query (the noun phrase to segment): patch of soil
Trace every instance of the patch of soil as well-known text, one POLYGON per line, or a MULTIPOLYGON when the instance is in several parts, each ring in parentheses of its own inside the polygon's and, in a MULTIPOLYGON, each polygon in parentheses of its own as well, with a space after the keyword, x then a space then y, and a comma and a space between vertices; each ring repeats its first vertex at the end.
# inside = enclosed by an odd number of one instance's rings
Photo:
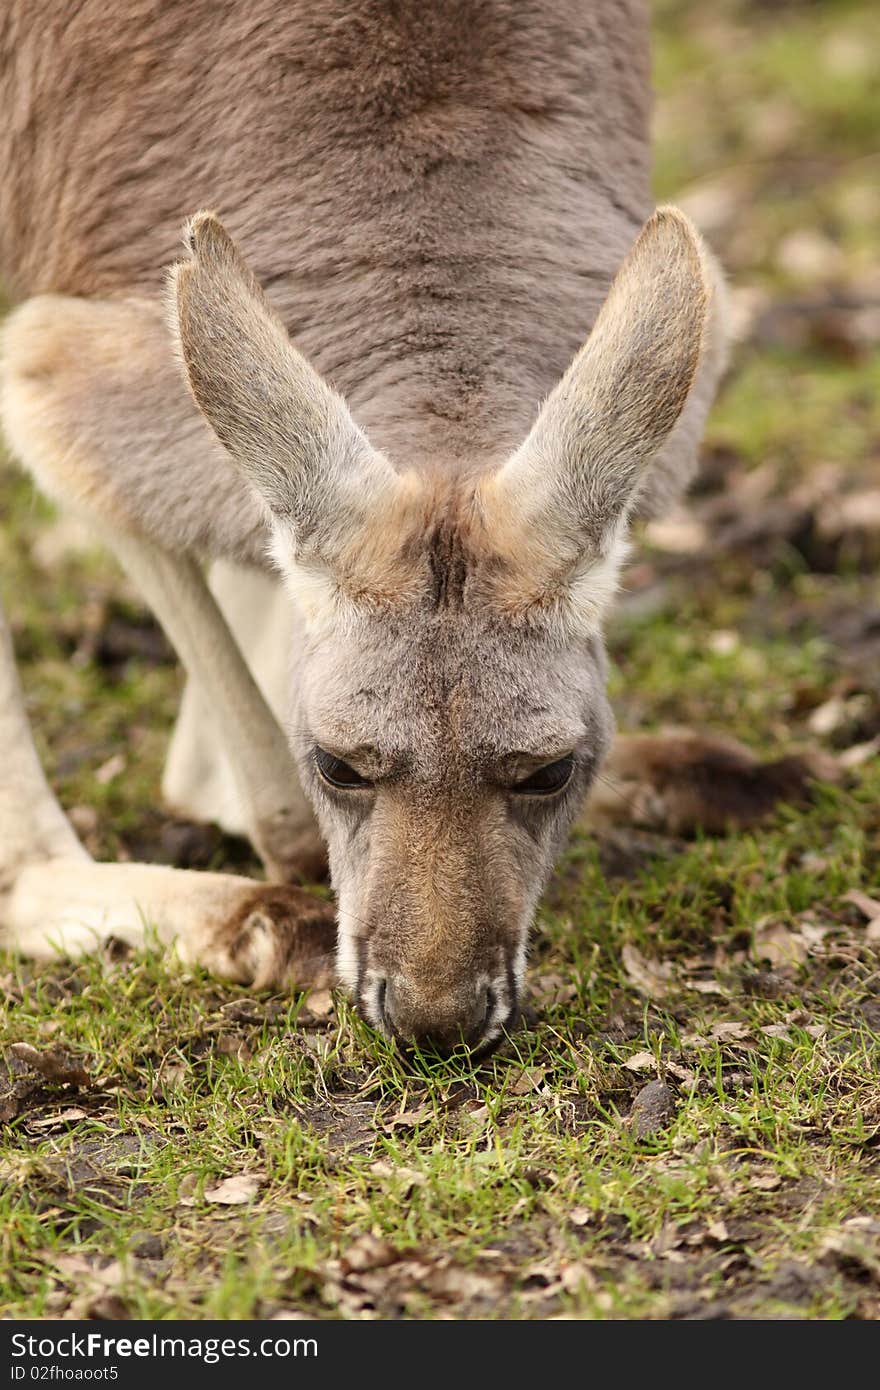
POLYGON ((17 1117, 28 1107, 40 1104, 52 1096, 75 1094, 82 1087, 88 1086, 91 1078, 83 1059, 65 1049, 52 1048, 41 1051, 25 1043, 14 1043, 7 1050, 0 1065, 0 1122, 7 1122, 17 1117))
POLYGON ((625 827, 598 830, 592 833, 597 849, 601 869, 607 879, 631 880, 637 877, 646 869, 659 860, 668 860, 683 852, 686 847, 684 841, 667 836, 625 827))
POLYGON ((156 811, 144 815, 135 829, 124 835, 124 848, 132 859, 139 862, 166 864, 181 868, 206 869, 233 872, 248 876, 259 876, 261 871, 259 860, 249 842, 241 837, 228 835, 217 826, 178 819, 156 811))
POLYGON ((147 1184, 137 1180, 148 1154, 166 1141, 153 1134, 127 1133, 122 1130, 96 1137, 76 1138, 55 1152, 22 1158, 18 1179, 25 1182, 30 1206, 46 1213, 47 1219, 66 1227, 71 1216, 75 1217, 78 1234, 83 1238, 101 1229, 105 1221, 95 1210, 118 1211, 133 1207, 146 1198, 150 1190, 147 1184))
POLYGON ((307 1107, 297 1107, 296 1113, 299 1121, 319 1136, 330 1155, 372 1153, 377 1141, 376 1118, 376 1103, 369 1101, 339 1098, 332 1101, 319 1102, 307 1107))

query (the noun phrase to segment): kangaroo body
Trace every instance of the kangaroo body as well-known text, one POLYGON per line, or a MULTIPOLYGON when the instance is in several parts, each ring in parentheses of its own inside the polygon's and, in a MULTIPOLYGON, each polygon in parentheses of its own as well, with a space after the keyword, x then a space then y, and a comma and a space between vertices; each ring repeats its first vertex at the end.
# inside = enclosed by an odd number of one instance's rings
MULTIPOLYGON (((343 394, 375 445, 420 467, 453 470, 496 464, 524 436, 536 411, 592 325, 615 272, 649 210, 647 23, 640 4, 609 0, 557 4, 462 0, 437 6, 324 0, 319 4, 198 0, 172 5, 14 0, 1 20, 0 108, 14 114, 0 132, 0 277, 15 300, 51 293, 119 307, 93 319, 93 335, 113 341, 124 403, 109 383, 93 380, 89 452, 124 427, 127 440, 112 469, 114 516, 136 516, 168 546, 200 546, 262 563, 263 538, 250 495, 212 445, 165 351, 160 304, 166 270, 179 253, 181 225, 197 206, 212 207, 239 241, 273 305, 313 365, 343 394), (173 465, 156 458, 155 423, 160 412, 168 433, 162 449, 173 465)), ((69 330, 81 337, 85 316, 69 330)), ((83 382, 74 393, 81 415, 83 382)))
MULTIPOLYGON (((647 14, 636 0, 448 0, 432 6, 410 0, 187 0, 181 3, 9 0, 0 23, 0 271, 15 305, 4 334, 2 420, 12 449, 50 495, 88 515, 117 550, 180 651, 226 757, 245 825, 275 876, 290 879, 308 860, 317 812, 340 902, 339 970, 370 1019, 400 1036, 492 1043, 515 1010, 536 896, 610 741, 600 624, 617 579, 629 517, 654 513, 685 487, 725 352, 719 289, 711 261, 681 214, 659 213, 638 236, 649 209, 647 14), (264 568, 285 577, 293 675, 284 733, 247 668, 197 568, 207 558, 264 568), (185 220, 200 206, 216 211, 194 219, 172 289, 169 329, 165 284, 185 220)), ((11 822, 14 800, 40 809, 7 864, 6 932, 32 953, 55 936, 66 949, 82 949, 84 935, 151 909, 184 948, 236 977, 308 976, 322 917, 291 888, 223 902, 195 876, 158 880, 84 863, 29 753, 0 806, 11 822)), ((215 818, 213 771, 203 756, 191 802, 215 818)), ((29 743, 12 670, 7 671, 8 727, 29 743)), ((254 604, 236 622, 248 640, 254 604)), ((277 647, 260 634, 278 678, 277 647)))

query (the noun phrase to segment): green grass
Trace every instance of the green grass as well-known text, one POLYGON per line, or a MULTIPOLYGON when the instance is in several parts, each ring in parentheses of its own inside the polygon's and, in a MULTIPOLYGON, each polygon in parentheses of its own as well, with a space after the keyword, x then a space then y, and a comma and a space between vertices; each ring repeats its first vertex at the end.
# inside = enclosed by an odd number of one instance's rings
MULTIPOLYGON (((466 1059, 402 1061, 345 1004, 254 995, 148 954, 38 967, 1 957, 0 1052, 16 1042, 71 1050, 89 1071, 88 1084, 36 1090, 0 1132, 0 1316, 256 1317, 287 1310, 318 1317, 877 1317, 880 1312, 880 972, 863 914, 843 897, 854 886, 880 897, 880 768, 875 757, 805 809, 784 808, 760 831, 683 843, 666 836, 625 844, 633 864, 626 877, 602 872, 615 839, 575 837, 544 900, 529 967, 536 1018, 476 1072, 466 1059), (655 1078, 666 1084, 676 1107, 666 1123, 639 1139, 630 1114, 634 1098, 655 1078), (239 1175, 255 1179, 248 1203, 224 1206, 210 1199, 219 1182, 239 1175)), ((712 234, 736 285, 758 283, 770 306, 844 286, 859 297, 876 238, 877 69, 866 37, 875 15, 869 0, 829 5, 664 0, 657 6, 658 196, 732 178, 737 197, 712 234), (840 250, 836 271, 796 285, 778 250, 793 229, 816 228, 840 250)), ((877 571, 841 547, 838 562, 817 568, 794 536, 759 547, 715 549, 711 520, 706 548, 686 560, 648 549, 633 569, 633 597, 612 634, 612 690, 623 727, 690 724, 739 737, 768 757, 816 739, 809 716, 833 694, 849 702, 847 719, 819 741, 839 751, 880 730, 880 690, 870 617, 880 612, 877 571)), ((110 665, 96 659, 93 639, 112 614, 136 618, 138 603, 105 556, 87 549, 45 555, 53 514, 26 482, 3 473, 0 570, 34 725, 51 779, 99 856, 138 852, 161 833, 158 776, 181 682, 175 667, 135 655, 110 665), (96 781, 95 771, 121 753, 125 775, 96 781)), ((742 346, 707 431, 707 455, 730 457, 732 473, 714 493, 748 514, 744 481, 770 470, 769 496, 782 503, 834 465, 841 489, 877 486, 880 467, 880 358, 867 347, 844 355, 835 343, 766 341, 757 333, 742 346)), ((222 868, 235 848, 218 839, 213 860, 222 868)))
POLYGON ((318 1316, 369 1311, 425 1316, 448 1305, 471 1316, 664 1315, 682 1306, 731 1302, 752 1313, 770 1313, 761 1291, 782 1264, 821 1268, 822 1278, 792 1310, 804 1316, 840 1317, 873 1305, 841 1251, 866 1243, 855 1217, 880 1219, 874 1152, 878 1135, 877 1042, 858 1006, 869 996, 875 968, 839 895, 876 855, 880 782, 876 775, 856 794, 832 793, 807 817, 788 816, 768 833, 699 844, 626 884, 605 882, 587 842, 571 851, 578 871, 568 891, 554 890, 534 964, 544 991, 541 1021, 475 1074, 465 1061, 404 1063, 339 1002, 338 1016, 325 1024, 298 1018, 301 1003, 260 998, 172 968, 157 957, 17 973, 8 1012, 17 1039, 41 1047, 62 1040, 92 1066, 94 1082, 80 1097, 43 1099, 38 1115, 84 1106, 90 1118, 58 1123, 50 1139, 28 1132, 34 1111, 12 1126, 4 1155, 0 1209, 4 1266, 13 1273, 4 1312, 46 1313, 93 1295, 79 1265, 69 1285, 58 1255, 120 1261, 114 1287, 134 1316, 249 1317, 291 1305, 318 1316), (791 925, 817 907, 829 933, 799 970, 772 974, 751 958, 752 925, 770 914, 791 925), (672 1083, 679 1107, 670 1127, 641 1142, 624 1119, 634 1093, 657 1074, 672 1083), (621 964, 624 943, 675 966, 678 978, 662 1003, 640 999, 621 964), (365 1234, 391 1244, 396 1263, 343 1278, 335 1264, 365 1234), (203 1196, 219 1180, 241 1172, 261 1179, 248 1209, 211 1206, 203 1196), (801 868, 810 851, 825 853, 825 867, 801 868))

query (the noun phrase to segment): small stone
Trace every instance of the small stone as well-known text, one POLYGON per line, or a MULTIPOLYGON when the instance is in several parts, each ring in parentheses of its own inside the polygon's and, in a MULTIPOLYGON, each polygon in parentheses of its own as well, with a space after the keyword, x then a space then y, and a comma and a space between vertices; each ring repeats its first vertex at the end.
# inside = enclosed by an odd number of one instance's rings
POLYGON ((675 1113, 675 1098, 669 1087, 658 1081, 652 1081, 643 1087, 634 1099, 630 1116, 630 1120, 639 1139, 647 1138, 668 1125, 675 1113))
POLYGON ((130 1253, 139 1259, 150 1260, 161 1260, 164 1255, 164 1246, 161 1237, 154 1233, 138 1233, 129 1240, 129 1247, 130 1253))

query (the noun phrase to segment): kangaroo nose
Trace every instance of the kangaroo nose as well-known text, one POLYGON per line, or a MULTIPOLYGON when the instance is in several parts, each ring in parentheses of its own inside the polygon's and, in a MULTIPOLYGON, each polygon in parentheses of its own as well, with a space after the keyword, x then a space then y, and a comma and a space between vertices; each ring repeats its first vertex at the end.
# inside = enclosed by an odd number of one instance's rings
POLYGON ((403 1043, 431 1047, 446 1055, 462 1045, 471 1048, 478 1046, 485 1036, 493 1013, 495 1001, 494 992, 487 986, 473 987, 435 998, 414 989, 402 978, 386 980, 380 995, 382 1019, 390 1031, 403 1043))

